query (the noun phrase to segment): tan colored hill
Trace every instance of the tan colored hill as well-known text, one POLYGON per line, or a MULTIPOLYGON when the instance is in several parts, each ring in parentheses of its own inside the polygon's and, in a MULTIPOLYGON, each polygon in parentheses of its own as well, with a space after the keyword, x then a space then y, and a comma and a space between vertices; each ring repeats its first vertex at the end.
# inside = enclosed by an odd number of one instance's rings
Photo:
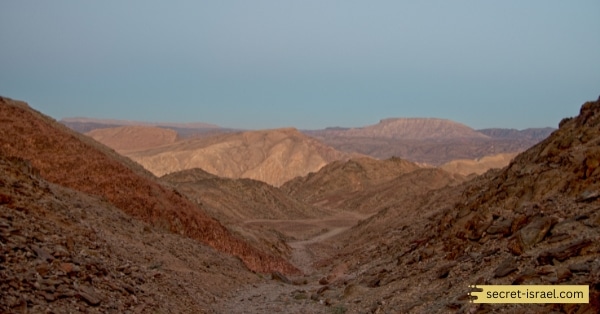
POLYGON ((479 175, 491 169, 499 169, 507 166, 510 162, 519 153, 505 153, 491 156, 487 156, 477 159, 468 159, 454 160, 439 166, 439 168, 452 173, 455 173, 467 176, 472 174, 479 175))
POLYGON ((281 187, 283 191, 296 198, 304 202, 328 208, 339 208, 335 204, 344 197, 341 196, 365 190, 391 180, 403 174, 420 169, 417 165, 408 161, 397 158, 393 158, 382 161, 366 157, 362 158, 357 158, 346 161, 335 161, 327 165, 317 172, 311 173, 303 177, 298 177, 289 181, 281 187))
POLYGON ((295 177, 316 171, 331 161, 349 158, 350 154, 343 153, 325 145, 318 141, 302 134, 295 129, 283 129, 252 131, 221 135, 205 138, 193 138, 184 140, 159 148, 127 154, 131 158, 158 176, 187 169, 200 168, 210 173, 227 178, 250 178, 278 186, 295 177))
POLYGON ((561 121, 560 128, 545 140, 519 155, 504 169, 489 172, 459 186, 430 191, 426 196, 389 206, 345 233, 333 243, 346 247, 332 257, 320 263, 327 272, 328 292, 321 293, 323 298, 339 296, 338 303, 350 312, 374 311, 395 313, 416 312, 467 312, 490 311, 518 313, 546 313, 550 312, 593 313, 600 311, 600 241, 600 213, 597 209, 600 199, 600 128, 600 101, 585 103, 578 117, 561 121), (469 304, 468 284, 489 285, 541 284, 550 285, 587 285, 590 289, 590 304, 469 304))
POLYGON ((205 214, 203 210, 172 189, 161 185, 155 177, 136 164, 101 145, 89 138, 81 135, 28 107, 25 103, 11 100, 7 98, 0 98, 0 154, 4 156, 14 156, 29 160, 34 167, 39 169, 41 177, 51 182, 105 199, 131 216, 177 234, 181 234, 207 244, 219 250, 239 257, 249 269, 263 272, 278 271, 291 273, 298 270, 281 258, 271 256, 254 248, 240 239, 233 236, 219 223, 205 214))
POLYGON ((144 150, 170 144, 176 141, 178 136, 176 131, 157 127, 143 126, 125 126, 113 128, 96 129, 84 134, 114 149, 121 154, 129 152, 144 150))
POLYGON ((324 216, 327 212, 318 209, 290 197, 280 190, 264 182, 250 179, 231 179, 219 177, 208 173, 200 169, 196 168, 181 171, 165 175, 161 179, 174 185, 181 192, 189 196, 194 201, 201 204, 210 214, 223 222, 239 222, 256 219, 303 219, 324 216))
POLYGON ((215 301, 223 299, 229 291, 245 284, 256 284, 260 278, 246 269, 238 258, 222 253, 191 239, 154 227, 131 217, 103 199, 47 182, 28 161, 0 154, 0 292, 0 312, 5 313, 128 313, 198 313, 221 312, 214 308, 215 301))
POLYGON ((325 217, 333 213, 319 209, 290 197, 278 189, 266 183, 250 179, 232 179, 222 178, 208 173, 200 169, 196 168, 181 171, 165 175, 161 179, 171 184, 191 200, 204 208, 208 214, 222 222, 228 229, 245 239, 255 246, 274 255, 289 257, 291 248, 285 242, 290 236, 258 224, 248 224, 249 221, 292 221, 325 217))

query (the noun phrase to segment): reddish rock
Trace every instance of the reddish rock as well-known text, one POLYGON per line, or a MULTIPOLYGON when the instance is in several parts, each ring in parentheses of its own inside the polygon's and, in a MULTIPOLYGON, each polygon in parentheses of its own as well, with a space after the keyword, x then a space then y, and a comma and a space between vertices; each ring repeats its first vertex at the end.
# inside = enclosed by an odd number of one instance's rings
POLYGON ((518 270, 518 268, 514 258, 506 258, 494 271, 494 277, 498 278, 507 276, 509 274, 517 270, 518 270))
POLYGON ((78 295, 87 303, 90 305, 94 306, 98 306, 101 302, 101 296, 96 293, 92 287, 86 286, 81 286, 79 289, 78 295))
POLYGON ((592 244, 592 241, 588 239, 580 239, 563 246, 553 249, 548 250, 540 254, 537 259, 538 263, 542 265, 550 264, 554 264, 554 259, 561 261, 561 262, 579 254, 582 249, 592 244))
POLYGON ((552 226, 556 222, 549 217, 538 217, 533 219, 533 221, 523 228, 518 232, 518 238, 523 249, 527 250, 544 239, 544 238, 552 226))

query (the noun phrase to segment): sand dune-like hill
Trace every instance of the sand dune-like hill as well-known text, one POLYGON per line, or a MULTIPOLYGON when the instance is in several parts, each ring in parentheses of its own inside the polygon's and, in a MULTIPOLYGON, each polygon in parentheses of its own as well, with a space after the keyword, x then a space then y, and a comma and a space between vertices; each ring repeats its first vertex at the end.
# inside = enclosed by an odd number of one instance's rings
POLYGON ((84 134, 114 149, 121 154, 129 152, 144 150, 170 144, 174 143, 178 137, 177 131, 163 128, 147 126, 125 126, 113 128, 96 129, 84 134))
POLYGON ((507 166, 510 162, 518 153, 505 153, 491 156, 487 156, 477 159, 468 159, 454 160, 439 166, 439 168, 452 173, 455 173, 467 176, 472 174, 479 175, 491 169, 499 169, 507 166))
POLYGON ((126 154, 131 158, 159 177, 169 173, 187 169, 200 168, 210 173, 227 178, 250 178, 278 186, 295 177, 316 171, 330 162, 335 160, 348 159, 352 154, 343 153, 325 145, 318 141, 303 134, 292 128, 271 130, 251 131, 220 135, 204 138, 191 138, 158 148, 126 154))
MULTIPOLYGON (((382 299, 387 301, 376 304, 376 310, 382 312, 463 312, 492 311, 537 313, 562 312, 597 313, 600 309, 600 235, 600 213, 597 209, 600 198, 600 128, 600 100, 583 104, 579 116, 561 121, 559 129, 537 145, 520 154, 505 168, 489 172, 463 184, 432 191, 423 197, 389 206, 341 235, 337 243, 344 243, 345 249, 321 264, 331 269, 328 276, 329 288, 342 294, 346 304, 362 304, 382 299), (559 285, 564 284, 589 286, 591 302, 583 304, 497 304, 493 306, 469 303, 468 285, 508 285, 531 284, 559 285)), ((367 309, 361 305, 348 305, 350 312, 367 309)))
POLYGON ((216 301, 226 296, 229 291, 243 285, 257 282, 258 277, 247 269, 238 258, 219 252, 192 239, 178 235, 135 219, 100 197, 93 196, 46 181, 28 160, 0 155, 0 292, 0 313, 42 313, 50 311, 57 313, 154 313, 158 312, 207 313, 216 301))
POLYGON ((259 251, 240 239, 232 236, 224 226, 206 214, 202 209, 174 190, 159 183, 156 178, 138 165, 106 148, 90 138, 79 134, 30 108, 24 103, 5 98, 0 99, 0 154, 22 158, 30 161, 33 167, 39 169, 41 177, 50 182, 103 198, 126 213, 160 228, 195 239, 219 250, 239 257, 250 270, 269 272, 275 270, 286 272, 296 272, 295 268, 284 260, 259 251))

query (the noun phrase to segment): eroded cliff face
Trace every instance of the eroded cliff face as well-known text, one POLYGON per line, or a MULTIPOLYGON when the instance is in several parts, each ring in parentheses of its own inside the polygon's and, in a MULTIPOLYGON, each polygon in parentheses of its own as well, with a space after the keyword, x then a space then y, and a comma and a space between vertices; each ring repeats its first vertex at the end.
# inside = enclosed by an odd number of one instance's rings
POLYGON ((239 257, 249 269, 260 272, 280 271, 286 273, 295 273, 297 269, 284 260, 264 253, 233 236, 220 223, 206 215, 203 210, 172 189, 159 184, 155 177, 128 159, 122 157, 91 139, 76 133, 47 117, 31 109, 24 102, 18 102, 5 98, 0 98, 0 153, 4 156, 15 156, 28 160, 40 173, 41 177, 51 182, 86 193, 102 197, 128 214, 160 228, 198 240, 219 250, 239 257))

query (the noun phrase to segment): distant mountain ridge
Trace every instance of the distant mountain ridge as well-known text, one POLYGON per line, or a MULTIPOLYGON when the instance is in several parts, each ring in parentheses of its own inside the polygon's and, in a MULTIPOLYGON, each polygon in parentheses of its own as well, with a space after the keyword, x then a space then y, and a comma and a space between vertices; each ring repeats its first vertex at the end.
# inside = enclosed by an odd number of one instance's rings
POLYGON ((345 153, 334 149, 313 138, 307 136, 292 128, 240 132, 203 138, 189 138, 158 148, 135 152, 126 155, 158 176, 178 171, 194 168, 200 168, 210 173, 227 178, 248 178, 262 181, 277 186, 295 177, 305 175, 310 172, 318 170, 333 160, 347 159, 358 154, 345 153))
POLYGON ((348 152, 354 152, 382 159, 397 157, 412 161, 436 166, 458 159, 476 159, 492 155, 521 152, 545 138, 555 129, 551 128, 527 129, 522 131, 511 129, 491 129, 475 130, 463 124, 446 119, 430 118, 390 118, 381 120, 376 124, 359 128, 328 128, 320 130, 308 130, 304 132, 341 151, 348 152))
POLYGON ((544 128, 530 128, 522 130, 513 129, 497 128, 491 128, 476 130, 479 132, 493 138, 501 138, 524 139, 528 139, 540 141, 548 137, 552 132, 556 130, 555 128, 546 127, 544 128))
POLYGON ((185 123, 173 122, 157 122, 137 121, 133 120, 111 119, 101 119, 81 117, 68 117, 60 120, 60 122, 64 124, 79 123, 102 124, 106 125, 125 126, 160 126, 164 127, 185 128, 195 129, 202 128, 221 128, 218 125, 209 123, 201 122, 189 122, 185 123))

